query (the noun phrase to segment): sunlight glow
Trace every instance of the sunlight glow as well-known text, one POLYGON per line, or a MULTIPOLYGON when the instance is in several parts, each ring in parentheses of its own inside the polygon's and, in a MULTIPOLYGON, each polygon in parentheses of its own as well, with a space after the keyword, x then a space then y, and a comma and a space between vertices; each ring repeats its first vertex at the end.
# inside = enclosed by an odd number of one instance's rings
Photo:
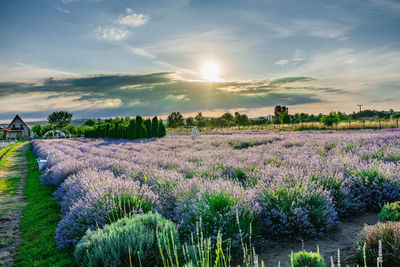
POLYGON ((219 76, 220 76, 220 70, 219 66, 215 63, 211 62, 206 62, 208 63, 203 64, 202 69, 202 78, 210 82, 214 82, 219 81, 221 80, 219 76))

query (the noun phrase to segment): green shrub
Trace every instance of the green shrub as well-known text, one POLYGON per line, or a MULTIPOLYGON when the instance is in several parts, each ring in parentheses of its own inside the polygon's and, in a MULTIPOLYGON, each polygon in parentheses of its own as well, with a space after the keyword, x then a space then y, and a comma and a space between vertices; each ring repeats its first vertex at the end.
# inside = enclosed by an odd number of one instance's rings
POLYGON ((371 266, 376 265, 377 258, 379 255, 379 239, 382 243, 383 266, 400 266, 400 222, 387 222, 385 223, 379 223, 375 225, 366 225, 363 230, 361 230, 356 241, 354 250, 354 254, 356 261, 362 265, 364 262, 364 245, 365 247, 365 258, 367 263, 371 264, 371 266))
POLYGON ((400 221, 400 201, 398 201, 396 202, 384 205, 381 210, 381 211, 378 216, 379 221, 383 222, 390 221, 400 221))
POLYGON ((327 266, 325 262, 323 257, 319 254, 319 250, 317 248, 317 253, 311 252, 307 252, 304 250, 288 256, 291 258, 291 266, 294 267, 325 267, 327 266))
POLYGON ((160 215, 156 213, 147 213, 149 214, 140 215, 133 217, 126 217, 95 231, 88 230, 76 247, 74 254, 76 261, 87 266, 129 266, 130 262, 135 266, 139 266, 142 262, 149 266, 153 266, 162 264, 160 249, 165 251, 166 247, 173 246, 178 246, 178 232, 174 223, 165 219, 160 215))

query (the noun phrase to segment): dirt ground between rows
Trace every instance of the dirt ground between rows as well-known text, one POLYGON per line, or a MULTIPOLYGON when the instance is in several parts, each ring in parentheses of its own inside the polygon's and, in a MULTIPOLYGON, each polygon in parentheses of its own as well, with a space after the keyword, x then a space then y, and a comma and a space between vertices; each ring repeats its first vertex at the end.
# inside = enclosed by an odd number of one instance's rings
POLYGON ((25 153, 26 149, 26 144, 21 144, 14 150, 13 155, 6 160, 9 162, 0 168, 0 179, 19 177, 19 184, 15 194, 11 195, 4 195, 0 196, 0 240, 1 238, 0 247, 0 266, 13 266, 13 256, 21 238, 21 235, 19 229, 19 224, 22 214, 22 210, 25 203, 24 193, 25 181, 27 169, 27 162, 25 153))
MULTIPOLYGON (((335 265, 337 262, 338 249, 340 249, 341 261, 342 265, 347 264, 351 266, 356 266, 356 264, 346 259, 350 254, 353 245, 359 231, 363 228, 365 224, 372 225, 377 223, 377 213, 365 213, 343 220, 337 228, 337 230, 321 238, 313 240, 308 240, 304 241, 304 247, 306 251, 311 251, 316 252, 317 248, 316 247, 318 244, 321 255, 323 255, 329 267, 331 263, 330 258, 332 255, 335 265)), ((264 261, 267 267, 272 266, 278 266, 279 261, 282 267, 290 266, 290 260, 289 256, 292 251, 297 252, 302 249, 302 241, 295 242, 291 241, 280 241, 278 242, 272 242, 265 245, 259 250, 259 259, 264 261)))

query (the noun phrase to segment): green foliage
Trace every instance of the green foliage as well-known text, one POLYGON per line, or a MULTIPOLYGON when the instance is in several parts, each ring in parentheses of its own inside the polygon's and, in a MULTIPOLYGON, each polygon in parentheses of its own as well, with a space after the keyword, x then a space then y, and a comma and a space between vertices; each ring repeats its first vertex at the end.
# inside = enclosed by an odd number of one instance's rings
POLYGON ((152 136, 152 123, 150 119, 147 119, 144 121, 144 125, 146 129, 146 136, 144 137, 148 138, 151 138, 152 136))
POLYGON ((14 259, 15 266, 75 266, 71 252, 67 250, 58 248, 55 242, 55 230, 60 219, 61 212, 58 205, 52 195, 53 192, 51 188, 41 184, 40 179, 40 173, 35 166, 36 162, 36 157, 27 148, 28 170, 26 180, 25 193, 27 205, 24 208, 20 224, 20 229, 22 234, 21 241, 14 259))
POLYGON ((90 126, 93 127, 96 123, 97 122, 93 119, 88 119, 90 120, 86 120, 84 123, 84 125, 90 126))
POLYGON ((337 112, 332 112, 328 115, 323 115, 321 119, 321 123, 322 123, 326 126, 327 126, 331 127, 334 123, 336 125, 340 122, 340 118, 338 114, 335 113, 337 112))
POLYGON ((154 207, 154 203, 147 200, 147 199, 139 197, 135 197, 131 195, 125 195, 117 196, 119 195, 114 195, 109 198, 113 202, 114 209, 108 214, 108 218, 109 222, 114 222, 126 216, 130 216, 140 209, 144 213, 151 211, 154 207))
POLYGON ((390 221, 400 221, 400 201, 396 201, 398 202, 389 203, 383 206, 378 216, 379 221, 383 222, 390 221))
POLYGON ((157 137, 158 135, 158 120, 156 115, 155 118, 154 116, 151 122, 151 137, 157 137))
POLYGON ((161 119, 159 122, 158 129, 157 134, 158 132, 158 137, 164 137, 166 134, 166 129, 161 119))
POLYGON ((147 213, 149 214, 140 215, 133 217, 125 217, 114 223, 107 225, 102 229, 98 229, 94 231, 88 230, 76 247, 74 254, 76 261, 87 266, 129 266, 131 261, 135 267, 143 263, 147 266, 155 266, 162 265, 161 253, 169 246, 179 247, 178 235, 178 231, 175 224, 156 213, 147 213))
POLYGON ((294 254, 288 256, 291 258, 291 266, 294 267, 326 267, 327 265, 324 260, 324 259, 319 253, 318 249, 317 248, 317 253, 311 252, 301 251, 294 254))
POLYGON ((194 118, 192 117, 188 117, 186 120, 186 126, 194 126, 195 124, 194 118))
POLYGON ((36 136, 41 136, 42 126, 40 125, 35 125, 31 128, 32 132, 34 132, 36 136))
POLYGON ((66 111, 58 111, 51 113, 48 117, 48 121, 50 125, 57 129, 61 129, 67 126, 71 123, 72 119, 72 113, 70 113, 66 111))
POLYGON ((364 253, 365 255, 365 260, 372 266, 376 266, 377 259, 379 255, 379 241, 382 245, 381 249, 383 258, 383 266, 400 266, 400 222, 387 222, 385 223, 379 223, 375 225, 366 225, 360 232, 354 247, 354 257, 359 264, 364 264, 364 253))
POLYGON ((184 119, 181 113, 177 112, 172 112, 168 117, 167 119, 167 123, 168 127, 174 128, 179 127, 184 125, 184 119))

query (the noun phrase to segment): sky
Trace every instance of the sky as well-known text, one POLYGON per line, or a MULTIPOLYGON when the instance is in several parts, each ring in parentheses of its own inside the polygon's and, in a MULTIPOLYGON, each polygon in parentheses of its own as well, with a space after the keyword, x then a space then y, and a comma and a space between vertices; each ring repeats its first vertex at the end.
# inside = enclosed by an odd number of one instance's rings
POLYGON ((74 119, 140 115, 164 117, 175 110, 189 117, 201 112, 207 116, 218 116, 225 112, 246 112, 251 118, 272 114, 274 105, 288 105, 289 113, 304 112, 317 114, 339 111, 350 113, 358 109, 357 104, 364 104, 363 109, 400 110, 400 0, 301 0, 241 0, 158 0, 2 0, 0 9, 0 122, 10 121, 17 112, 26 121, 45 119, 51 111, 64 110, 74 113, 74 119))

